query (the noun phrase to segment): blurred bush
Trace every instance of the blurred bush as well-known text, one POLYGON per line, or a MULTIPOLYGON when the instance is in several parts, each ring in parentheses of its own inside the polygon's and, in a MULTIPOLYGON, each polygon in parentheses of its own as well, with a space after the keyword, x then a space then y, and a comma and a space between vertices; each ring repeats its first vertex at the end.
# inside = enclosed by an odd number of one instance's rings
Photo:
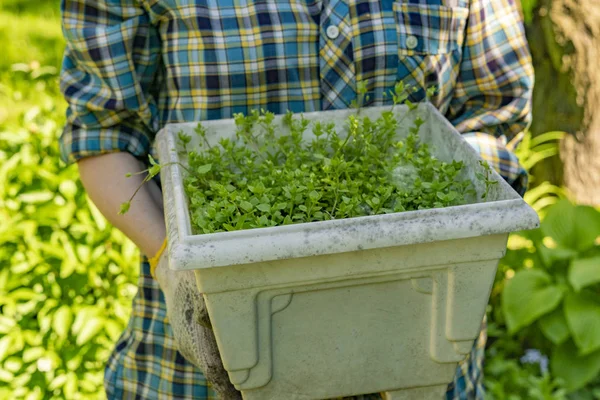
POLYGON ((128 320, 138 269, 139 256, 136 247, 119 232, 111 228, 87 198, 79 181, 76 166, 67 167, 58 159, 58 136, 64 120, 64 104, 59 94, 57 78, 63 46, 58 18, 59 1, 2 0, 0 4, 0 40, 3 46, 0 67, 0 399, 92 399, 104 397, 102 386, 104 367, 109 353, 128 320))
MULTIPOLYGON (((136 247, 116 230, 111 228, 85 195, 75 167, 66 168, 58 160, 58 119, 53 107, 34 106, 18 117, 19 127, 0 127, 0 134, 0 332, 0 398, 20 398, 35 399, 50 398, 83 399, 96 398, 102 386, 104 364, 113 345, 124 328, 130 312, 130 301, 136 289, 135 282, 139 257, 136 247)), ((40 68, 34 71, 45 75, 53 70, 40 68)))
MULTIPOLYGON (((512 234, 509 239, 507 254, 500 262, 488 309, 489 337, 485 370, 485 379, 489 399, 579 399, 584 400, 600 399, 600 241, 600 211, 591 207, 579 206, 571 203, 565 190, 544 181, 536 185, 524 197, 543 218, 540 229, 512 234)), ((516 153, 528 169, 558 152, 557 142, 565 134, 558 132, 552 132, 533 138, 527 134, 516 153)))

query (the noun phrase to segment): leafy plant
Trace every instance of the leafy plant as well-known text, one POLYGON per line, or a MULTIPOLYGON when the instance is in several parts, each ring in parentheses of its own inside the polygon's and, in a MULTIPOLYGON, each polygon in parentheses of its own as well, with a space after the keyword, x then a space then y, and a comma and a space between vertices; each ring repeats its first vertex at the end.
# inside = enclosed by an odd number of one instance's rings
POLYGON ((533 137, 529 131, 524 134, 521 142, 515 151, 515 155, 519 158, 519 161, 524 168, 529 171, 537 164, 543 160, 556 155, 559 153, 558 141, 564 138, 567 132, 555 131, 547 132, 537 136, 533 137))
MULTIPOLYGON (((520 163, 527 171, 531 171, 533 167, 543 160, 557 155, 559 151, 558 143, 567 133, 559 131, 553 131, 544 133, 535 137, 529 132, 525 133, 522 140, 519 145, 515 150, 515 154, 518 158, 520 163)), ((543 182, 536 185, 536 178, 529 173, 530 189, 524 194, 524 200, 542 217, 544 216, 546 207, 556 203, 559 199, 567 197, 565 190, 548 182, 543 182)))
MULTIPOLYGON (((553 369, 543 373, 536 371, 518 360, 523 356, 524 349, 539 348, 546 354, 552 354, 554 345, 542 331, 540 327, 543 323, 547 335, 553 335, 554 340, 560 341, 570 332, 567 324, 558 311, 564 308, 561 299, 565 296, 563 292, 558 293, 553 282, 564 282, 564 268, 544 268, 539 247, 555 246, 554 240, 541 234, 540 230, 513 234, 509 237, 507 254, 500 262, 490 300, 488 316, 488 347, 486 354, 485 381, 491 398, 527 399, 536 397, 528 393, 529 388, 535 387, 534 377, 537 383, 549 373, 558 394, 554 393, 550 398, 564 398, 567 384, 564 379, 558 377, 553 369), (552 282, 549 286, 529 297, 530 302, 547 295, 549 304, 542 302, 541 309, 531 308, 531 303, 524 306, 532 311, 521 314, 522 321, 531 320, 516 331, 507 332, 507 318, 516 316, 503 313, 503 304, 510 303, 510 299, 506 299, 507 288, 515 276, 523 273, 531 282, 536 281, 543 285, 547 282, 552 282), (555 303, 559 303, 550 314, 542 314, 555 303), (544 316, 536 319, 535 314, 552 315, 552 318, 544 316), (542 270, 541 274, 529 271, 542 270), (554 290, 556 297, 549 296, 554 290)), ((542 160, 558 154, 558 141, 564 136, 564 132, 549 132, 533 138, 528 131, 515 152, 524 166, 529 170, 542 160)), ((525 201, 535 209, 543 220, 554 204, 568 197, 566 191, 548 182, 543 182, 528 190, 524 197, 525 201)), ((600 398, 600 378, 588 382, 576 390, 570 388, 566 397, 570 399, 584 399, 588 400, 600 398)), ((575 221, 563 221, 572 226, 575 221)), ((527 282, 517 282, 519 287, 527 282)), ((533 176, 529 182, 536 182, 533 176)))
POLYGON ((492 170, 491 166, 486 162, 480 159, 479 163, 484 169, 484 173, 479 172, 475 173, 479 180, 485 183, 485 190, 482 196, 482 199, 486 199, 488 197, 491 187, 498 184, 498 182, 490 178, 490 175, 492 170))
MULTIPOLYGON (((398 140, 397 133, 401 121, 397 120, 392 107, 375 120, 360 114, 362 101, 357 101, 356 112, 347 118, 345 132, 339 132, 334 123, 317 122, 312 125, 302 117, 297 118, 290 112, 282 119, 287 132, 276 134, 275 115, 269 112, 255 110, 246 116, 239 114, 235 116, 236 140, 222 138, 217 145, 210 146, 204 127, 200 123, 195 131, 201 138, 201 149, 186 149, 192 139, 181 132, 177 135, 187 154, 188 166, 181 166, 188 172, 183 184, 189 199, 193 229, 199 234, 346 218, 464 204, 475 195, 471 182, 459 178, 464 163, 456 161, 445 163, 433 157, 428 145, 420 142, 418 132, 424 122, 417 117, 405 140, 398 140), (310 129, 313 137, 311 141, 304 141, 305 132, 310 129)), ((407 98, 403 84, 398 84, 392 96, 394 103, 405 102, 407 98)), ((147 179, 159 172, 159 167, 151 160, 153 171, 148 170, 147 179)), ((496 182, 481 173, 487 188, 496 182)), ((408 104, 414 110, 416 105, 408 104)))
POLYGON ((495 343, 487 352, 486 369, 485 373, 486 399, 499 400, 567 400, 567 392, 562 386, 562 381, 551 376, 546 365, 547 361, 541 354, 531 358, 530 353, 519 359, 522 348, 519 343, 506 338, 495 343))
POLYGON ((592 207, 571 204, 568 200, 562 200, 549 208, 539 230, 522 233, 526 250, 525 267, 518 270, 502 289, 502 308, 510 334, 525 330, 531 342, 551 356, 550 363, 552 373, 563 380, 570 391, 581 388, 596 378, 600 372, 600 303, 599 299, 600 290, 600 212, 592 207))
MULTIPOLYGON (((461 162, 444 163, 434 158, 426 145, 418 143, 418 130, 424 121, 418 119, 405 141, 395 139, 398 123, 390 110, 375 121, 352 114, 347 121, 348 129, 345 135, 340 135, 333 124, 315 124, 312 130, 314 138, 309 144, 301 140, 309 124, 302 118, 295 120, 289 112, 285 119, 290 134, 276 137, 272 114, 255 112, 248 116, 236 116, 238 142, 222 139, 217 147, 207 147, 206 151, 189 152, 189 175, 185 180, 185 187, 190 200, 192 220, 197 231, 204 233, 299 223, 446 206, 464 203, 471 182, 456 179, 462 168, 461 162)), ((198 131, 201 136, 206 135, 201 126, 198 131)))

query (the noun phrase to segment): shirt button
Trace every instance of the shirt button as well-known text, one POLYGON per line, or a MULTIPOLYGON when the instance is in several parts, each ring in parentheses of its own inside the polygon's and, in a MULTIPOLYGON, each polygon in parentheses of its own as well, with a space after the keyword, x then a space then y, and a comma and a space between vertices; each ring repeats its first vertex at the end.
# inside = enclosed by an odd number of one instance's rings
POLYGON ((408 49, 415 49, 418 45, 418 40, 416 36, 410 35, 412 36, 408 36, 406 40, 406 45, 408 49))
POLYGON ((335 39, 339 36, 340 32, 339 28, 333 25, 330 25, 326 30, 326 34, 329 39, 335 39))

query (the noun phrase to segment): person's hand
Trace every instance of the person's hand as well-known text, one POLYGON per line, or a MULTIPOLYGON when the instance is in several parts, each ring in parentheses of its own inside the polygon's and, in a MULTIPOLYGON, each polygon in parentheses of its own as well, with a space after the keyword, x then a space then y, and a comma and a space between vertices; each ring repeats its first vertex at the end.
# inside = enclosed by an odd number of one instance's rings
POLYGON ((161 246, 154 256, 148 259, 150 266, 150 272, 153 278, 156 280, 156 270, 160 261, 163 259, 166 259, 166 252, 165 252, 167 245, 167 239, 165 238, 162 245, 161 246), (165 257, 162 256, 165 255, 165 257))
MULTIPOLYGON (((194 273, 191 271, 174 271, 169 268, 168 261, 167 242, 165 238, 164 243, 154 257, 149 259, 151 275, 157 282, 165 297, 168 314, 184 313, 190 318, 185 322, 199 324, 205 328, 212 329, 208 312, 203 297, 197 287, 194 273)), ((180 315, 172 315, 171 320, 179 320, 180 315)))
POLYGON ((209 315, 202 295, 198 289, 195 275, 193 271, 176 271, 169 268, 168 261, 168 254, 165 241, 157 253, 149 261, 152 276, 157 282, 164 295, 167 312, 167 317, 172 328, 173 334, 177 348, 184 358, 200 368, 215 391, 225 400, 241 400, 241 395, 230 382, 227 371, 224 369, 212 328, 209 315))

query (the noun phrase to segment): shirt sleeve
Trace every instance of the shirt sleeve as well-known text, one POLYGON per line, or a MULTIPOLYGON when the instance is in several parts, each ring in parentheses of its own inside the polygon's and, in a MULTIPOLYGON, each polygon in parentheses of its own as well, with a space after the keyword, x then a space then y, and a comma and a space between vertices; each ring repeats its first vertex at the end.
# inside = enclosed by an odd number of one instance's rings
POLYGON ((515 0, 472 0, 466 31, 466 38, 458 80, 447 114, 449 120, 475 149, 478 150, 484 160, 488 161, 513 188, 522 195, 527 187, 528 175, 513 152, 531 122, 531 101, 533 85, 533 68, 520 14, 515 0))
POLYGON ((139 158, 145 158, 149 152, 155 134, 159 125, 156 103, 152 93, 158 75, 160 55, 160 44, 158 35, 144 9, 139 6, 137 0, 62 0, 61 5, 63 34, 67 43, 60 76, 60 88, 67 102, 67 121, 60 139, 61 157, 68 165, 82 158, 112 152, 128 152, 139 158))

